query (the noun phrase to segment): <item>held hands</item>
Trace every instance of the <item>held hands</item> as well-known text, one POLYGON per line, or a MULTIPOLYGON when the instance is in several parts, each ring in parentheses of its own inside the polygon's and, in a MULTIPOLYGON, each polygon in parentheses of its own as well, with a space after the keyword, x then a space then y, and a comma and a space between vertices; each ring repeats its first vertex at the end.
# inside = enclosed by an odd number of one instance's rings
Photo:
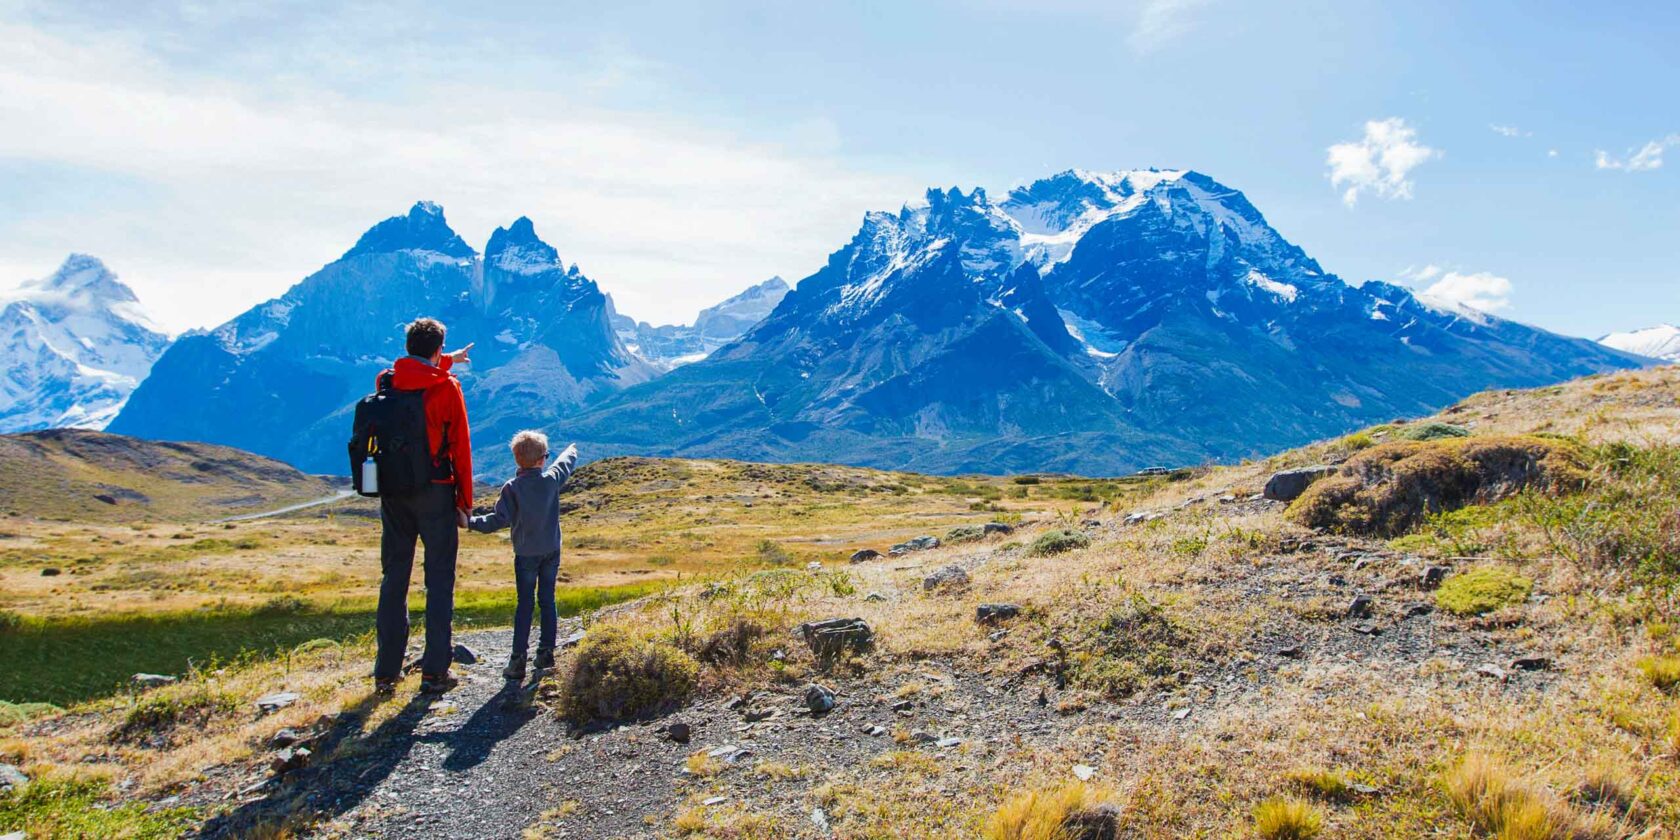
POLYGON ((470 363, 469 354, 475 343, 470 343, 463 348, 459 350, 444 354, 450 358, 453 364, 461 364, 470 363))

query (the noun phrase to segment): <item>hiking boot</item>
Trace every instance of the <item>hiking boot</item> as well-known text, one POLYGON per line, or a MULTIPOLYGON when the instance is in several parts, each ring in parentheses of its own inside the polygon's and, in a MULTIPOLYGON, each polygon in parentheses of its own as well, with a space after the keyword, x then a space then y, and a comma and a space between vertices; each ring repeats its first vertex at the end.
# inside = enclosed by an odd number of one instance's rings
POLYGON ((539 650, 536 654, 534 663, 537 670, 541 671, 545 671, 553 669, 555 662, 555 656, 553 650, 539 650))
POLYGON ((511 663, 505 667, 502 673, 505 679, 509 681, 522 681, 526 675, 526 670, 524 662, 523 661, 516 663, 511 663))
POLYGON ((442 694, 454 688, 459 684, 459 680, 446 672, 442 674, 423 674, 419 691, 423 694, 442 694))
POLYGON ((374 694, 378 696, 389 696, 395 693, 398 682, 397 678, 377 677, 374 681, 374 694))

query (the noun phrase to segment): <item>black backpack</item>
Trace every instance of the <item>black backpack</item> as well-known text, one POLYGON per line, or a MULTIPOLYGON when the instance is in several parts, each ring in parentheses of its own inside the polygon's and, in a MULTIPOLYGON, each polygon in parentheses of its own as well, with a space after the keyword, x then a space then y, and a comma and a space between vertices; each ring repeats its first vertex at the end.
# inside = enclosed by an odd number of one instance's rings
POLYGON ((376 391, 360 400, 356 405, 349 448, 350 469, 354 490, 364 496, 400 496, 415 493, 433 481, 440 462, 446 466, 449 460, 441 455, 448 447, 446 427, 438 456, 429 452, 423 390, 400 390, 392 387, 392 374, 387 372, 378 378, 376 391), (364 488, 363 462, 371 458, 376 466, 377 484, 376 488, 364 488))

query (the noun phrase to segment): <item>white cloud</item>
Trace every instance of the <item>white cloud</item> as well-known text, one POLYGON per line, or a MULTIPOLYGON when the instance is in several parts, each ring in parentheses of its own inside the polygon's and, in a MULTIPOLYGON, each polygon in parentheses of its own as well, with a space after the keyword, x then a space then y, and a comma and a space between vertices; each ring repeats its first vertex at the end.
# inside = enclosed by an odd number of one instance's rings
POLYGON ((1209 4, 1210 0, 1145 0, 1139 7, 1134 27, 1128 38, 1129 46, 1137 53, 1149 53, 1182 36, 1194 28, 1197 10, 1209 4))
POLYGON ((1532 137, 1532 131, 1525 131, 1517 127, 1509 125, 1494 123, 1489 126, 1490 130, 1503 136, 1512 138, 1527 137, 1532 137))
POLYGON ((480 249, 493 228, 527 214, 562 256, 599 281, 627 314, 658 323, 690 319, 695 311, 770 275, 803 276, 853 232, 864 210, 896 206, 920 184, 846 169, 835 161, 836 133, 819 123, 773 140, 575 99, 571 84, 540 87, 417 85, 385 100, 358 98, 289 77, 267 86, 174 70, 142 40, 83 31, 71 37, 0 21, 0 158, 95 185, 89 191, 124 197, 67 207, 21 195, 0 197, 0 207, 19 210, 0 225, 4 285, 47 273, 71 250, 94 252, 136 287, 144 302, 172 329, 213 324, 279 292, 347 249, 365 228, 425 197, 443 203, 453 227, 480 249))
POLYGON ((1656 170, 1662 166, 1664 149, 1670 146, 1680 145, 1680 134, 1673 134, 1666 137, 1650 141, 1637 149, 1630 149, 1626 157, 1615 157, 1603 150, 1597 150, 1595 154, 1595 168, 1602 170, 1621 170, 1631 172, 1656 170))
POLYGON ((1558 157, 1559 153, 1557 149, 1549 149, 1546 155, 1550 158, 1554 158, 1558 157))
POLYGON ((1419 296, 1433 302, 1459 307, 1466 307, 1488 313, 1493 313, 1510 308, 1514 285, 1508 278, 1488 272, 1467 273, 1448 269, 1431 263, 1420 268, 1409 267, 1398 275, 1418 289, 1419 296))
POLYGON ((1411 199, 1413 186, 1410 173, 1417 167, 1443 153, 1417 142, 1417 133, 1399 117, 1367 121, 1363 138, 1357 141, 1339 143, 1329 147, 1327 159, 1332 187, 1344 188, 1342 199, 1349 207, 1354 206, 1361 192, 1369 192, 1381 198, 1411 199))

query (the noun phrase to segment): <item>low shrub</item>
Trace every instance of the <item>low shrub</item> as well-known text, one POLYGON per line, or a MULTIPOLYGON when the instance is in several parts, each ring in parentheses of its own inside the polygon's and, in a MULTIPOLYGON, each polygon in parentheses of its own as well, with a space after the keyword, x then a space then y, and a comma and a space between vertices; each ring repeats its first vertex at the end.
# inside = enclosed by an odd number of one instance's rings
POLYGON ((1441 585, 1436 594, 1437 605, 1446 611, 1459 615, 1479 615, 1524 602, 1532 591, 1533 582, 1504 566, 1479 566, 1467 572, 1447 578, 1441 585))
POLYGON ((1128 697, 1181 671, 1179 656, 1186 646, 1186 638, 1161 607, 1138 594, 1133 594, 1111 610, 1093 625, 1069 627, 1061 634, 1067 639, 1069 683, 1075 687, 1096 692, 1115 700, 1128 697))
POLYGON ((142 744, 162 739, 167 741, 178 727, 187 726, 201 728, 215 717, 235 712, 239 703, 232 697, 201 688, 181 693, 156 693, 144 696, 129 709, 123 720, 108 736, 112 742, 142 744))
POLYGON ((968 525, 955 527, 949 530, 944 538, 943 543, 956 544, 979 541, 983 539, 985 534, 983 528, 979 526, 968 525))
POLYGON ((1641 659, 1637 665, 1643 675, 1657 689, 1667 692, 1680 688, 1680 657, 1659 656, 1641 659))
POLYGON ((1300 768, 1285 774, 1287 780, 1307 793, 1335 801, 1343 801, 1352 797, 1352 788, 1343 776, 1330 770, 1314 768, 1300 768))
POLYGON ((1397 432, 1395 438, 1412 441, 1431 441, 1456 438, 1461 438, 1469 436, 1469 431, 1465 427, 1436 421, 1426 423, 1416 424, 1404 427, 1397 432))
POLYGON ((695 688, 700 666, 692 657, 672 645, 632 635, 618 626, 594 627, 580 646, 569 673, 563 678, 560 696, 561 715, 578 724, 598 719, 611 721, 637 719, 674 709, 686 701, 695 688))
POLYGON ((1058 529, 1045 532, 1032 542, 1028 553, 1034 556, 1047 556, 1063 553, 1088 546, 1091 542, 1085 535, 1076 531, 1058 529))
POLYGON ((774 566, 784 566, 794 561, 791 555, 777 543, 771 540, 762 540, 757 547, 757 555, 760 562, 774 566))
POLYGON ((1117 836, 1118 809, 1111 803, 1113 794, 1107 789, 1082 782, 1073 782, 1052 790, 1034 790, 1016 794, 1002 804, 987 823, 983 835, 986 840, 1086 840, 1090 838, 1117 836))
POLYGON ((1573 836, 1570 815, 1541 789, 1513 778, 1505 767, 1480 754, 1471 754, 1446 775, 1444 786, 1448 799, 1456 810, 1477 828, 1497 837, 1515 840, 1530 838, 1538 840, 1573 836))
POLYGON ((1295 798, 1275 797, 1261 802, 1255 809, 1253 815, 1257 834, 1266 840, 1306 840, 1318 836, 1323 828, 1323 816, 1319 809, 1310 803, 1295 798))
POLYGON ((19 630, 23 627, 24 621, 23 616, 16 612, 9 610, 0 610, 0 635, 12 633, 19 630))
POLYGON ((128 840, 161 840, 185 836, 200 819, 197 809, 181 807, 156 808, 142 801, 114 804, 108 801, 108 785, 103 781, 83 779, 60 781, 35 781, 18 791, 0 795, 0 825, 4 830, 21 829, 30 837, 95 838, 124 838, 128 840))
POLYGON ((1558 492, 1582 489, 1588 480, 1578 448, 1564 441, 1532 436, 1500 436, 1494 437, 1391 442, 1360 452, 1348 460, 1338 473, 1315 482, 1288 509, 1289 518, 1307 527, 1392 538, 1408 531, 1434 513, 1495 501, 1527 488, 1558 492))
POLYGON ((61 707, 48 703, 33 702, 17 703, 6 701, 0 701, 0 727, 8 726, 27 721, 39 717, 58 713, 62 711, 61 707))
POLYGON ((699 660, 708 664, 738 666, 745 664, 751 659, 755 644, 768 635, 770 631, 761 623, 751 618, 737 615, 724 620, 720 626, 700 641, 693 652, 699 660))

